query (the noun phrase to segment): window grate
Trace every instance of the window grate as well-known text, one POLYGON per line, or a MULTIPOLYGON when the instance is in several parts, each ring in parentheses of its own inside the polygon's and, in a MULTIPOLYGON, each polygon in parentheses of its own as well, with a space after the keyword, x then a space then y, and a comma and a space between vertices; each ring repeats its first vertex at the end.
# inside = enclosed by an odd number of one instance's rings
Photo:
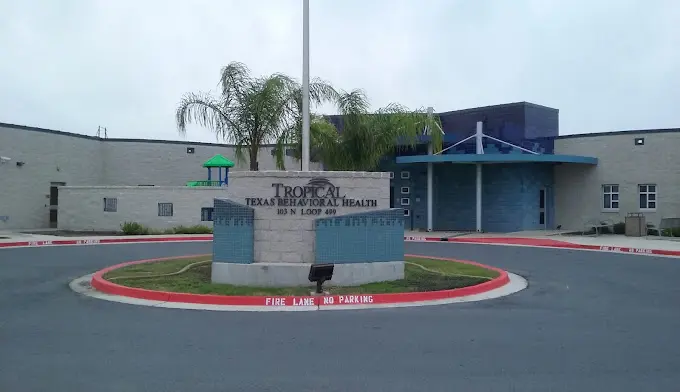
POLYGON ((103 198, 103 208, 104 212, 117 212, 117 198, 103 198))
POLYGON ((213 221, 214 207, 204 207, 202 208, 201 209, 201 221, 213 221))
POLYGON ((158 216, 167 217, 169 217, 173 216, 174 211, 173 210, 173 203, 158 203, 158 216))

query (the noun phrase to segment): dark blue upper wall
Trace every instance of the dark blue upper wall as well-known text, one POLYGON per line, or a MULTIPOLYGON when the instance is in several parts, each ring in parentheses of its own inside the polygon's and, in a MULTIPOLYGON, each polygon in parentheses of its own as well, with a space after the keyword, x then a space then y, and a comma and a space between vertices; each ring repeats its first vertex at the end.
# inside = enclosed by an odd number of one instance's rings
MULTIPOLYGON (((540 153, 551 153, 555 150, 552 138, 558 135, 559 129, 559 110, 524 102, 520 102, 448 112, 439 114, 443 128, 448 140, 455 142, 473 134, 476 129, 476 123, 480 121, 484 122, 483 132, 488 135, 540 153)), ((487 140, 484 143, 499 144, 487 140)), ((503 149, 501 145, 497 145, 498 149, 503 149)))
MULTIPOLYGON (((488 135, 540 153, 554 153, 554 143, 553 138, 558 136, 559 130, 559 110, 526 102, 505 104, 438 113, 445 135, 446 146, 454 143, 474 134, 478 120, 484 122, 484 133, 488 135)), ((327 116, 328 120, 341 132, 342 126, 342 116, 327 116)), ((507 153, 507 148, 487 139, 484 144, 494 144, 501 153, 507 153)), ((467 151, 472 147, 467 145, 458 147, 459 153, 475 153, 467 151)))
POLYGON ((476 127, 476 123, 480 121, 484 121, 484 132, 490 136, 500 138, 503 136, 516 136, 516 138, 523 134, 524 126, 524 105, 520 103, 499 105, 476 108, 447 112, 439 114, 444 132, 448 136, 454 136, 454 139, 460 140, 475 133, 476 127))
POLYGON ((553 138, 559 136, 559 110, 529 103, 525 103, 525 134, 527 139, 542 138, 553 138))

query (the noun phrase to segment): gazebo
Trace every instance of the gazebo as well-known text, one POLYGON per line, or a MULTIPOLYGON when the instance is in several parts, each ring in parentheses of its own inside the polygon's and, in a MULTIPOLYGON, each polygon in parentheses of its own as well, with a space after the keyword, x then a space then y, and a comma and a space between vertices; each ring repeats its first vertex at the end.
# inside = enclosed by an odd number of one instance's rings
POLYGON ((233 167, 234 163, 228 159, 219 154, 214 156, 203 164, 203 167, 208 169, 208 177, 207 181, 191 181, 187 182, 187 186, 193 187, 200 186, 223 186, 228 185, 228 176, 229 168, 233 167), (212 168, 218 168, 218 180, 212 180, 212 168), (222 171, 224 167, 224 176, 223 178, 222 171))
POLYGON ((233 167, 234 163, 228 159, 219 154, 217 154, 211 158, 202 165, 203 167, 208 169, 208 182, 212 182, 212 169, 217 167, 218 171, 218 182, 217 180, 219 186, 228 185, 228 176, 229 168, 233 167), (224 167, 224 178, 222 175, 222 170, 224 167))

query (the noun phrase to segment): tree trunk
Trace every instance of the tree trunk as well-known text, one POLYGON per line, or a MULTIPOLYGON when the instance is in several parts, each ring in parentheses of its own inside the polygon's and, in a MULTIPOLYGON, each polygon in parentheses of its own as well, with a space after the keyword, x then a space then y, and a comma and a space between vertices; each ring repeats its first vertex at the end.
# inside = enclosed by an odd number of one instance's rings
POLYGON ((259 150, 258 146, 254 145, 252 145, 249 151, 250 171, 259 171, 258 154, 258 150, 259 150))

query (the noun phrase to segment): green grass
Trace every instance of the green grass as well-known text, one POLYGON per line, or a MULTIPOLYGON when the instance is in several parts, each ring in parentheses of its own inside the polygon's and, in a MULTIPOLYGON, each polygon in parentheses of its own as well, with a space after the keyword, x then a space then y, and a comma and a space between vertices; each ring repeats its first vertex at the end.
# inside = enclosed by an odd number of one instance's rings
MULTIPOLYGON (((133 265, 109 272, 104 277, 108 279, 120 277, 111 281, 126 286, 156 290, 201 294, 270 296, 289 295, 308 295, 315 289, 313 285, 297 287, 278 288, 239 286, 210 283, 211 264, 195 267, 181 274, 163 277, 145 277, 149 275, 157 275, 175 272, 190 264, 211 259, 209 255, 201 258, 180 259, 133 265)), ((497 272, 480 267, 461 263, 431 259, 408 257, 405 269, 405 279, 394 281, 380 282, 348 287, 333 286, 331 281, 325 284, 324 289, 332 294, 368 294, 431 291, 459 288, 482 283, 498 275, 497 272), (420 266, 429 269, 424 271, 420 266)))
MULTIPOLYGON (((180 270, 187 265, 198 262, 211 260, 211 256, 205 256, 201 257, 180 259, 173 259, 147 263, 136 264, 114 270, 109 272, 104 275, 104 279, 119 278, 117 277, 132 276, 157 275, 172 273, 180 270)), ((121 280, 115 280, 118 284, 121 280)))

